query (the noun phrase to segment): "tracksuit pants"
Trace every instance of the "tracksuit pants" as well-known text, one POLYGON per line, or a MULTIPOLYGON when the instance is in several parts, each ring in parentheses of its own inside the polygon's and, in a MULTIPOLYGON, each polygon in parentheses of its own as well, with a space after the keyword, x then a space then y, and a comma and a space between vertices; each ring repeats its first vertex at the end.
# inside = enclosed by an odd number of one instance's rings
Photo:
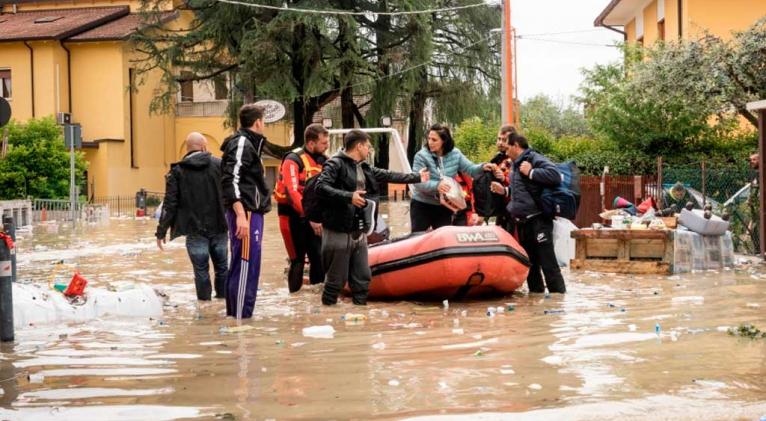
POLYGON ((566 287, 555 253, 552 233, 553 227, 553 220, 539 215, 529 220, 517 222, 516 227, 520 244, 528 254, 531 264, 527 280, 528 288, 531 293, 544 293, 546 285, 550 293, 566 293, 566 287), (542 273, 545 277, 545 284, 543 280, 542 273))
POLYGON ((261 257, 264 219, 263 214, 246 211, 249 227, 249 234, 241 240, 236 237, 236 213, 230 208, 226 215, 229 231, 229 236, 231 252, 231 261, 229 274, 226 285, 226 307, 227 315, 239 319, 252 317, 257 294, 261 265, 261 257))

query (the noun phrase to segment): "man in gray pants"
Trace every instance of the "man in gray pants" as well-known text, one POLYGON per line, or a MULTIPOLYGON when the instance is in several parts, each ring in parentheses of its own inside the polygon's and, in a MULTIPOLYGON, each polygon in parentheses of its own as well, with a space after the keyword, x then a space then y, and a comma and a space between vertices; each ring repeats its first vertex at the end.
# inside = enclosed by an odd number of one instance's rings
POLYGON ((344 135, 344 149, 325 163, 317 181, 317 190, 322 200, 323 226, 322 249, 322 259, 326 274, 322 303, 326 305, 334 305, 347 279, 353 296, 353 303, 357 305, 366 305, 371 273, 368 261, 366 234, 374 228, 376 199, 380 192, 380 182, 405 184, 420 183, 429 178, 425 169, 420 173, 402 174, 372 167, 365 161, 372 147, 369 135, 359 130, 353 130, 344 135))

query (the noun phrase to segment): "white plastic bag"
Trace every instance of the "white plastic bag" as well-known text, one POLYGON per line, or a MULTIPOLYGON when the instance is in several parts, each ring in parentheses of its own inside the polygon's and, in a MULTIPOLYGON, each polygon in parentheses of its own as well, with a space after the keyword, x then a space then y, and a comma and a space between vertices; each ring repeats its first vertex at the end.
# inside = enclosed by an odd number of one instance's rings
POLYGON ((564 218, 555 218, 553 222, 553 232, 554 250, 560 267, 568 267, 570 262, 575 256, 575 240, 571 236, 571 232, 578 228, 569 220, 564 218))
POLYGON ((447 194, 440 194, 440 203, 449 209, 453 212, 457 212, 466 208, 467 206, 461 186, 454 178, 448 177, 443 177, 440 182, 445 182, 449 185, 450 189, 447 194))

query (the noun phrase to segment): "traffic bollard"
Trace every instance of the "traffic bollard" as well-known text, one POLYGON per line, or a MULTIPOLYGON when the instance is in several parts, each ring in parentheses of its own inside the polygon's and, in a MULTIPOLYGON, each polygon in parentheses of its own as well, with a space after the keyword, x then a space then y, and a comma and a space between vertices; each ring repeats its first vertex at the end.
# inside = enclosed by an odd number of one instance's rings
MULTIPOLYGON (((3 231, 10 236, 14 243, 16 242, 15 219, 11 216, 4 216, 3 219, 3 231)), ((17 281, 17 271, 16 252, 15 248, 11 250, 12 279, 13 283, 17 281)))
POLYGON ((3 232, 0 232, 0 341, 4 342, 13 341, 14 337, 13 309, 12 300, 12 286, 13 276, 11 258, 11 253, 14 247, 10 236, 3 232))

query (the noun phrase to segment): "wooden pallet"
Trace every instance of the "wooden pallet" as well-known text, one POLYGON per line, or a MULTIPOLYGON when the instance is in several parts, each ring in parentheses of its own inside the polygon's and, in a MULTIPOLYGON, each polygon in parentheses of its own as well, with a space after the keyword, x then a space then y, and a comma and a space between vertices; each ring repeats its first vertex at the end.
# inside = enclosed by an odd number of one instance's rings
POLYGON ((573 231, 570 236, 576 240, 576 248, 575 257, 571 262, 570 269, 575 270, 585 270, 612 273, 635 274, 667 274, 672 273, 674 230, 644 230, 582 229, 573 231))

